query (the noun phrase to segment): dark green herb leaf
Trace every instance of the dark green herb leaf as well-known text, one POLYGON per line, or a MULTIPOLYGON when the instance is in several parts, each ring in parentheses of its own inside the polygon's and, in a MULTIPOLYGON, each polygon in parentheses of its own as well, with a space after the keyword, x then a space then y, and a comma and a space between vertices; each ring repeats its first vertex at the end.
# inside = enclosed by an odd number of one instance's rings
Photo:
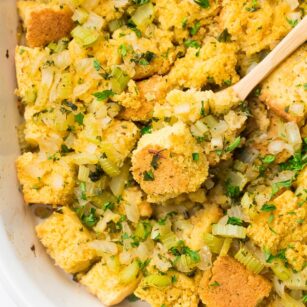
POLYGON ((225 28, 218 37, 219 38, 217 38, 219 42, 231 42, 231 36, 228 31, 227 28, 225 28))
POLYGON ((75 118, 75 123, 76 121, 79 125, 83 125, 84 114, 80 113, 79 112, 76 116, 75 114, 74 120, 75 118))
POLYGON ((192 157, 193 161, 199 161, 199 153, 192 153, 192 157))
POLYGON ((292 28, 293 28, 298 24, 298 20, 296 19, 288 19, 287 17, 287 22, 289 23, 292 28))
POLYGON ((193 250, 186 246, 182 248, 182 254, 185 254, 189 256, 193 262, 197 263, 200 262, 201 259, 199 254, 198 252, 193 250))
POLYGON ((215 287, 220 286, 220 283, 216 281, 212 282, 214 283, 209 284, 209 286, 215 287))
POLYGON ((209 0, 194 0, 194 2, 203 8, 208 8, 210 7, 210 3, 209 0))
POLYGON ((232 185, 230 181, 228 180, 227 180, 225 185, 226 191, 226 195, 232 198, 237 198, 240 194, 240 188, 237 186, 232 185))
POLYGON ((273 204, 265 204, 261 207, 261 211, 268 212, 270 212, 276 210, 276 206, 273 204))
POLYGON ((89 228, 91 228, 96 225, 99 219, 96 215, 96 210, 95 208, 91 208, 89 209, 84 206, 77 208, 76 212, 79 217, 84 225, 89 228))
POLYGON ((112 90, 105 90, 101 92, 97 92, 92 95, 97 98, 98 101, 100 101, 108 99, 110 97, 114 96, 114 94, 112 90))
POLYGON ((226 147, 225 151, 228 152, 230 152, 237 148, 240 144, 241 142, 241 138, 240 136, 238 137, 227 147, 226 147))
POLYGON ((152 127, 150 124, 149 126, 145 126, 142 128, 141 129, 141 135, 147 134, 151 134, 152 132, 152 127))
POLYGON ((101 69, 101 65, 99 61, 96 59, 95 59, 93 63, 93 65, 96 71, 99 71, 101 69))
POLYGON ((194 25, 193 24, 193 28, 192 26, 189 31, 191 35, 196 35, 198 32, 201 26, 200 21, 196 21, 194 25))
POLYGON ((275 195, 280 189, 285 188, 290 188, 292 184, 292 179, 288 179, 290 180, 280 181, 282 182, 277 182, 272 184, 272 195, 275 195))
POLYGON ((129 302, 135 302, 141 299, 138 298, 138 297, 133 294, 132 294, 128 296, 127 299, 129 302))
POLYGON ((184 41, 184 45, 188 48, 190 47, 193 48, 199 48, 201 47, 199 43, 200 42, 198 42, 195 40, 187 39, 189 40, 184 41))
POLYGON ((243 221, 239 218, 233 217, 229 217, 227 223, 228 224, 241 226, 243 225, 243 221))
POLYGON ((153 181, 154 179, 154 175, 152 170, 148 170, 150 171, 145 171, 143 175, 144 182, 145 181, 153 181))
POLYGON ((133 0, 133 4, 134 3, 137 5, 142 5, 150 2, 148 1, 150 0, 133 0))
POLYGON ((127 49, 126 45, 122 44, 119 46, 119 52, 122 57, 125 57, 127 54, 127 49))
POLYGON ((273 155, 266 155, 262 160, 263 163, 268 164, 273 163, 275 161, 276 157, 273 155))

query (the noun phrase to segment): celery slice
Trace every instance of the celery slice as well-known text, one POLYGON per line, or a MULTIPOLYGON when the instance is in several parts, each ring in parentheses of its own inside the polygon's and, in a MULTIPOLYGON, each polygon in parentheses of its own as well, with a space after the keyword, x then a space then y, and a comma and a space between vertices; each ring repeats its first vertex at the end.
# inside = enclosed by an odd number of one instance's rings
POLYGON ((133 261, 133 262, 122 270, 119 275, 119 279, 121 283, 126 284, 127 284, 135 280, 138 274, 139 270, 139 266, 137 262, 138 261, 133 261))
POLYGON ((232 240, 232 238, 225 238, 221 249, 220 252, 220 256, 225 256, 227 255, 229 250, 231 246, 232 240))
POLYGON ((113 70, 112 74, 111 83, 112 91, 117 94, 119 94, 125 90, 130 79, 130 77, 122 70, 118 67, 117 67, 113 70))
POLYGON ((101 158, 99 161, 101 166, 105 173, 111 177, 115 177, 119 175, 120 173, 120 171, 117 166, 108 159, 106 158, 101 158))
POLYGON ((90 172, 88 168, 86 166, 82 165, 79 166, 78 175, 78 180, 86 182, 87 181, 88 181, 89 176, 89 172, 90 172))
POLYGON ((306 284, 307 278, 307 268, 306 268, 302 271, 297 273, 293 273, 289 279, 284 282, 286 287, 290 289, 297 290, 303 290, 307 291, 307 282, 306 284))
POLYGON ((77 43, 85 47, 88 47, 95 43, 98 39, 100 35, 96 30, 80 26, 77 26, 72 30, 71 34, 74 39, 76 39, 77 43))
POLYGON ((204 243, 209 247, 210 251, 214 253, 219 254, 222 248, 223 244, 223 239, 220 238, 208 233, 207 232, 204 236, 204 243))
POLYGON ((143 279, 143 284, 146 286, 150 286, 158 288, 164 288, 170 286, 172 282, 172 280, 170 276, 164 275, 153 274, 148 276, 143 279))
POLYGON ((169 250, 171 248, 176 246, 178 241, 176 235, 171 231, 168 232, 160 236, 160 240, 165 247, 169 250))
POLYGON ((242 227, 243 226, 230 225, 226 225, 214 224, 212 227, 212 233, 215 235, 223 236, 224 237, 237 238, 244 239, 246 236, 246 228, 242 227))
POLYGON ((189 273, 190 272, 196 267, 196 263, 187 255, 186 256, 185 254, 178 257, 175 262, 175 265, 178 271, 185 273, 189 273))
POLYGON ((109 184, 111 190, 114 195, 118 197, 119 196, 123 193, 125 185, 128 180, 129 174, 129 164, 126 163, 121 169, 120 173, 116 176, 112 178, 109 184))
POLYGON ((280 280, 285 281, 289 279, 291 277, 292 273, 290 269, 286 268, 284 264, 279 260, 275 260, 272 264, 271 268, 274 273, 280 280))
POLYGON ((149 2, 149 3, 139 6, 131 18, 132 22, 139 28, 144 28, 149 25, 152 21, 154 16, 154 8, 153 4, 149 2))
POLYGON ((253 255, 252 254, 252 253, 243 247, 236 253, 237 254, 233 257, 237 260, 242 264, 249 270, 256 274, 259 274, 262 270, 264 268, 264 264, 253 255))
POLYGON ((124 24, 125 26, 125 19, 123 18, 119 18, 121 19, 116 19, 109 22, 108 27, 110 32, 112 33, 123 26, 124 24))

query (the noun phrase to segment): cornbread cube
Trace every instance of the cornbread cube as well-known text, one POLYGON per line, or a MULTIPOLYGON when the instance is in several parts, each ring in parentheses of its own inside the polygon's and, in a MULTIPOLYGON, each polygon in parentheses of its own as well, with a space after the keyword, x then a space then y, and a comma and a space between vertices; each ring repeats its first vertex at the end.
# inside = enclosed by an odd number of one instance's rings
POLYGON ((67 207, 63 207, 60 212, 55 212, 48 218, 36 227, 36 233, 41 242, 46 248, 48 253, 55 262, 55 264, 68 273, 76 273, 87 269, 96 257, 95 251, 88 246, 88 242, 93 240, 92 234, 84 227, 75 213, 67 207))
POLYGON ((307 112, 307 92, 305 86, 306 86, 307 64, 307 43, 300 48, 291 56, 285 61, 263 82, 261 92, 260 99, 267 104, 270 109, 280 116, 289 121, 295 121, 298 123, 302 121, 306 116, 307 112))
POLYGON ((74 24, 71 18, 73 13, 68 7, 60 5, 39 5, 34 1, 18 1, 18 7, 20 15, 23 19, 24 25, 27 31, 26 36, 27 42, 30 47, 41 47, 53 41, 56 41, 64 37, 69 35, 74 25, 74 24))
POLYGON ((143 191, 148 194, 148 202, 162 202, 168 199, 173 198, 183 193, 195 192, 208 176, 208 162, 202 150, 193 137, 185 124, 180 121, 172 126, 168 126, 152 133, 143 135, 138 143, 137 149, 133 152, 132 159, 132 173, 134 178, 140 185, 143 191))
POLYGON ((113 120, 109 127, 103 132, 103 141, 111 144, 116 152, 116 155, 119 161, 119 164, 122 165, 124 161, 129 155, 133 149, 139 137, 139 129, 134 123, 129 121, 125 121, 113 120))
POLYGON ((48 204, 55 206, 60 205, 66 205, 70 204, 73 198, 74 186, 75 170, 72 164, 64 158, 57 160, 48 159, 44 154, 41 154, 28 152, 19 157, 16 162, 17 172, 18 178, 22 188, 24 199, 27 204, 33 203, 48 204))
POLYGON ((261 212, 252 220, 250 225, 247 230, 247 235, 258 245, 263 249, 268 249, 272 254, 276 254, 280 250, 285 249, 285 252, 287 260, 297 271, 301 270, 304 264, 307 260, 307 247, 305 243, 307 238, 307 203, 299 200, 292 191, 288 190, 269 203, 277 208, 271 212, 261 212), (269 217, 273 213, 274 219, 268 224, 269 217))
POLYGON ((106 265, 101 262, 95 264, 88 273, 82 276, 79 282, 83 285, 87 287, 90 292, 98 297, 98 298, 104 305, 109 306, 116 305, 122 301, 136 289, 139 282, 139 278, 137 278, 132 282, 128 284, 121 284, 119 280, 118 274, 110 271, 106 265))
POLYGON ((206 271, 203 276, 200 282, 198 291, 201 299, 204 304, 209 307, 255 307, 262 299, 270 294, 271 288, 270 282, 260 275, 255 275, 234 259, 228 256, 220 257, 215 261, 211 271, 206 271))
POLYGON ((191 233, 185 239, 186 244, 192 249, 197 250, 204 246, 204 242, 203 237, 205 233, 211 232, 212 224, 217 223, 219 219, 223 216, 222 210, 218 206, 214 204, 205 204, 204 209, 199 210, 195 215, 191 217, 191 225, 192 223, 191 233))
POLYGON ((146 301, 153 307, 159 307, 163 306, 168 307, 197 307, 199 302, 199 298, 197 292, 197 283, 195 279, 187 277, 186 275, 176 272, 171 271, 167 273, 172 279, 176 281, 168 287, 160 288, 146 285, 141 281, 138 287, 135 291, 135 295, 141 299, 146 301))

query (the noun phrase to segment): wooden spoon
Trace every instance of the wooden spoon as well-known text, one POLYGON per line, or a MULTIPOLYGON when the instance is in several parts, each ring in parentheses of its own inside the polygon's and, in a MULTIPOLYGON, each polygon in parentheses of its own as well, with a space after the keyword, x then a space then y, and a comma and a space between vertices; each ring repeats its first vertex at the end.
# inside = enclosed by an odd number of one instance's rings
POLYGON ((307 16, 305 16, 294 29, 289 32, 287 36, 283 38, 279 44, 253 69, 243 78, 239 82, 232 86, 232 88, 237 95, 243 102, 249 94, 269 73, 301 45, 307 40, 307 16))

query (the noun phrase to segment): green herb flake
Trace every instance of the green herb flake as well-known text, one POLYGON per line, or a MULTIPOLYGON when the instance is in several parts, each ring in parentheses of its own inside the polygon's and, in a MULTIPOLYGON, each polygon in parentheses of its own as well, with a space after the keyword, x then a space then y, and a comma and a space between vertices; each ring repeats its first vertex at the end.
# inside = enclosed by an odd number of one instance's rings
POLYGON ((83 113, 79 113, 74 116, 75 122, 76 122, 80 125, 83 125, 84 114, 83 113))
POLYGON ((210 7, 210 3, 209 0, 194 0, 194 2, 203 8, 208 8, 210 7))
POLYGON ((266 164, 270 164, 274 162, 276 158, 274 155, 266 155, 262 160, 262 162, 266 164))
POLYGON ((171 278, 171 280, 173 284, 177 282, 177 278, 174 274, 171 278))
POLYGON ((201 26, 200 21, 196 21, 194 25, 193 24, 193 28, 192 26, 189 31, 192 36, 197 34, 201 26))
POLYGON ((250 12, 254 12, 260 9, 260 7, 258 3, 258 0, 252 0, 252 2, 250 6, 248 7, 246 7, 246 11, 250 12))
POLYGON ((187 17, 185 17, 182 21, 182 27, 184 30, 187 26, 187 17))
POLYGON ((261 207, 261 211, 268 212, 270 212, 276 210, 276 206, 273 204, 265 204, 261 207))
POLYGON ((132 294, 128 296, 127 299, 129 302, 135 302, 141 299, 138 298, 138 297, 133 294, 132 294))
POLYGON ((241 138, 240 136, 236 138, 225 150, 226 152, 230 152, 237 148, 240 144, 241 142, 241 138))
POLYGON ((96 215, 96 209, 92 207, 93 208, 87 208, 86 206, 82 206, 82 207, 76 209, 76 212, 82 222, 86 227, 91 228, 96 225, 99 219, 96 215))
POLYGON ((206 114, 204 105, 204 101, 201 101, 201 105, 200 114, 201 116, 205 116, 206 114))
POLYGON ((146 126, 145 126, 141 128, 141 135, 147 134, 151 134, 152 132, 152 126, 150 125, 146 126))
POLYGON ((154 181, 154 175, 152 170, 148 170, 150 171, 145 171, 143 175, 144 182, 145 181, 154 181))
POLYGON ((271 213, 268 219, 268 223, 270 224, 274 219, 275 218, 274 214, 271 213))
POLYGON ((237 186, 232 185, 230 181, 228 180, 227 180, 225 185, 226 191, 226 195, 232 198, 237 198, 240 194, 240 188, 237 186))
POLYGON ((220 42, 231 42, 231 35, 228 31, 226 27, 220 34, 217 39, 220 42))
POLYGON ((307 83, 304 83, 303 87, 304 85, 304 91, 307 91, 307 83))
POLYGON ((184 41, 184 45, 188 48, 195 48, 197 49, 201 47, 199 42, 195 40, 187 39, 189 40, 184 41))
POLYGON ((122 44, 119 46, 119 54, 123 57, 125 57, 127 54, 127 49, 126 45, 122 44))
POLYGON ((103 91, 94 93, 93 96, 96 97, 98 101, 102 101, 108 99, 110 97, 114 96, 114 92, 111 90, 105 90, 103 91))
POLYGON ((212 282, 214 283, 209 284, 209 286, 214 287, 220 286, 220 283, 216 281, 212 282))
POLYGON ((307 303, 307 294, 305 294, 302 299, 303 304, 304 303, 307 303))
POLYGON ((229 217, 227 223, 227 224, 241 226, 243 225, 243 221, 239 218, 233 217, 229 217))
POLYGON ((96 71, 99 71, 101 69, 101 65, 99 61, 96 59, 94 59, 93 64, 94 67, 96 71))
POLYGON ((272 195, 275 195, 280 189, 285 188, 290 188, 292 184, 292 179, 288 179, 290 180, 280 181, 282 182, 277 182, 272 184, 272 195))
POLYGON ((298 24, 298 20, 296 19, 288 19, 287 17, 287 21, 292 28, 293 28, 298 24))
POLYGON ((185 245, 182 249, 182 254, 185 254, 189 256, 194 263, 196 263, 200 262, 201 259, 199 254, 198 252, 193 250, 186 246, 185 245))
POLYGON ((199 153, 195 153, 197 152, 193 153, 192 152, 192 157, 193 161, 199 161, 199 153))

